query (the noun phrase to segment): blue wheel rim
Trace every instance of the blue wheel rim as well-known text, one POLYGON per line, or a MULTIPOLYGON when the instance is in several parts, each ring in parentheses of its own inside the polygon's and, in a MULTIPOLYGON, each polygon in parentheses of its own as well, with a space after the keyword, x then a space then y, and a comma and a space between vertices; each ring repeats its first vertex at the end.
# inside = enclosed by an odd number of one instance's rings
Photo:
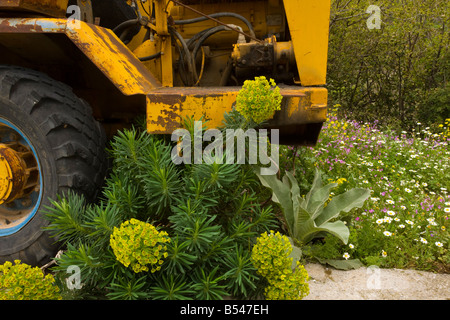
MULTIPOLYGON (((39 191, 33 191, 28 197, 31 202, 24 206, 20 198, 15 200, 10 204, 4 204, 0 205, 0 237, 8 236, 16 233, 24 227, 37 213, 42 199, 43 187, 42 174, 40 162, 38 156, 34 147, 26 135, 18 128, 7 120, 0 118, 0 126, 3 130, 10 131, 19 136, 18 142, 31 151, 37 164, 39 176, 39 191), (13 211, 22 212, 22 214, 13 216, 17 219, 6 223, 6 217, 9 212, 9 216, 15 212, 13 211)), ((10 142, 8 135, 2 135, 0 131, 0 143, 10 142)))

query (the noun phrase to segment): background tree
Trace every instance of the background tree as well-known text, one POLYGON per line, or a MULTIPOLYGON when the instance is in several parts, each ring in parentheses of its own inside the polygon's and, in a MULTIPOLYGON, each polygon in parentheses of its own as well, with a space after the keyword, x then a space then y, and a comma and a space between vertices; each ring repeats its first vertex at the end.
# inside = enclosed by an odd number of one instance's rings
POLYGON ((438 122, 442 123, 450 113, 448 74, 450 65, 448 25, 449 21, 450 5, 448 1, 425 0, 400 1, 332 0, 328 72, 328 80, 331 104, 341 104, 345 113, 359 120, 366 121, 378 120, 385 124, 406 128, 412 126, 419 121, 427 123, 438 122), (379 29, 369 29, 366 22, 372 15, 365 11, 370 5, 377 5, 380 9, 381 24, 379 29))

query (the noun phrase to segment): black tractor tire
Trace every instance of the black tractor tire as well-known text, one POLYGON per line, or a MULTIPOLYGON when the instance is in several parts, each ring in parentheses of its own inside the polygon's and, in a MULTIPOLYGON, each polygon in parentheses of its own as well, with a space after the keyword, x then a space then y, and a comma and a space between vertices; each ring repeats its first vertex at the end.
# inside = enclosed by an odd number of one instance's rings
POLYGON ((12 234, 0 236, 0 264, 6 261, 20 260, 30 265, 41 266, 50 261, 60 247, 55 238, 43 229, 49 222, 45 217, 45 207, 51 205, 51 200, 71 190, 84 195, 87 201, 94 201, 103 183, 108 165, 106 150, 106 138, 103 128, 92 116, 92 109, 86 102, 75 95, 70 87, 39 72, 15 66, 0 65, 0 121, 11 123, 27 137, 34 149, 40 165, 42 182, 40 203, 36 204, 34 216, 21 229, 12 234))

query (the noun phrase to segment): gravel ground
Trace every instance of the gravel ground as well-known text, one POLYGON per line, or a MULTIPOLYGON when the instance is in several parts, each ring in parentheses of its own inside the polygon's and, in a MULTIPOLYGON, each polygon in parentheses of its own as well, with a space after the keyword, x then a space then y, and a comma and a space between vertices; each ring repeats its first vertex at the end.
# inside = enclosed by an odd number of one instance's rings
POLYGON ((412 270, 390 269, 382 269, 374 267, 362 267, 356 270, 344 271, 335 269, 331 267, 311 263, 304 265, 311 279, 309 280, 310 294, 303 300, 450 300, 450 274, 440 274, 429 272, 412 270))

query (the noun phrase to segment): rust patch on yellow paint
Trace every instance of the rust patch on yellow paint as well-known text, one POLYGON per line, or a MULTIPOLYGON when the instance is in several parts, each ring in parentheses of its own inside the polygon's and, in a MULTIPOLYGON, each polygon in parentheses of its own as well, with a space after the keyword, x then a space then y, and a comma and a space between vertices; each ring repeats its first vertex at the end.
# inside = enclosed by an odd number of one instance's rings
MULTIPOLYGON (((174 130, 182 127, 182 122, 185 117, 192 117, 196 120, 207 121, 206 126, 211 129, 222 126, 225 112, 229 112, 241 87, 213 87, 203 88, 164 88, 154 90, 147 95, 147 129, 149 133, 166 134, 171 134, 174 130)), ((327 90, 323 88, 312 88, 291 86, 279 88, 283 98, 281 110, 276 112, 274 118, 267 123, 269 128, 280 129, 281 135, 289 136, 290 141, 299 141, 303 144, 313 145, 318 137, 317 130, 326 119, 327 90), (307 126, 312 123, 315 127, 310 130, 307 126)))
POLYGON ((68 0, 0 0, 0 10, 17 11, 28 11, 35 12, 43 14, 47 16, 60 17, 65 17, 68 0))
POLYGON ((111 30, 79 21, 76 24, 65 19, 43 18, 0 18, 0 33, 64 33, 92 63, 125 95, 135 95, 140 94, 144 95, 153 89, 161 87, 161 84, 153 75, 111 30))

